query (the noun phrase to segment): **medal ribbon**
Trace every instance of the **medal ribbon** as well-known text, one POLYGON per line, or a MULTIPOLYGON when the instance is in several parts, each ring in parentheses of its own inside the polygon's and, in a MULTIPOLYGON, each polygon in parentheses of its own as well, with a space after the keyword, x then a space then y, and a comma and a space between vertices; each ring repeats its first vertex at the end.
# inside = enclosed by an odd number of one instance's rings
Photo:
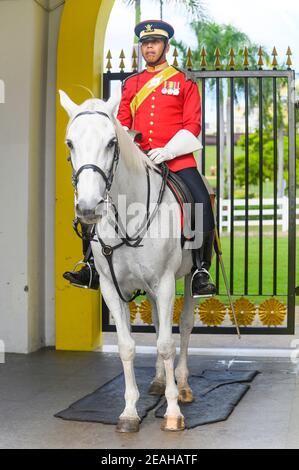
POLYGON ((139 107, 152 92, 154 90, 160 86, 163 81, 166 81, 180 72, 173 67, 170 66, 160 72, 148 81, 139 91, 135 96, 131 102, 130 105, 132 116, 134 117, 139 107), (153 79, 155 84, 151 85, 148 84, 153 79), (157 85, 156 81, 160 77, 159 83, 157 85))

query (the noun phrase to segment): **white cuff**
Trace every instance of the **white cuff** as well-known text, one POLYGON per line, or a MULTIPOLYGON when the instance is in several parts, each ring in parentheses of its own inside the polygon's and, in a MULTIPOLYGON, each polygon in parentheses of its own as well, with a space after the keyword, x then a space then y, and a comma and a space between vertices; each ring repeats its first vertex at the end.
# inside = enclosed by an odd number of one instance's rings
POLYGON ((168 149, 177 157, 178 156, 193 152, 199 150, 203 148, 198 138, 194 136, 191 132, 185 129, 179 130, 165 146, 168 149))

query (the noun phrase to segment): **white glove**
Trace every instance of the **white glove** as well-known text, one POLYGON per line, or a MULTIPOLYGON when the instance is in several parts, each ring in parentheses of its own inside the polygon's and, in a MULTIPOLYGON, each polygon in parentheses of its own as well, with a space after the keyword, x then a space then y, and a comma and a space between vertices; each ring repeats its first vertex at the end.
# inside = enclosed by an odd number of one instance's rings
POLYGON ((162 147, 164 148, 155 148, 148 152, 148 155, 152 162, 156 164, 159 164, 165 161, 171 160, 177 156, 166 147, 162 147))
POLYGON ((193 152, 202 148, 200 141, 189 131, 185 129, 182 129, 178 131, 166 145, 166 146, 162 148, 158 148, 151 150, 148 154, 149 158, 156 164, 158 164, 164 161, 171 160, 181 155, 184 155, 193 152))

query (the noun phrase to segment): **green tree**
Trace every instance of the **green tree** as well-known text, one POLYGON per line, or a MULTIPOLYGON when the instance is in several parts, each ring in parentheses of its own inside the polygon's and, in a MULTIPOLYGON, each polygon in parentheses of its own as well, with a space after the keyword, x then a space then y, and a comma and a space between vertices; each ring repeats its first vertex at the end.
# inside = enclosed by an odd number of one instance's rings
MULTIPOLYGON (((274 161, 273 156, 274 150, 273 131, 273 127, 271 126, 264 130, 263 141, 263 182, 274 180, 274 161)), ((249 172, 248 176, 250 185, 257 186, 259 182, 259 164, 260 160, 259 151, 259 130, 249 135, 249 153, 250 157, 249 162, 249 172)), ((245 183, 245 159, 243 155, 237 157, 235 161, 235 178, 237 183, 240 187, 244 187, 245 183)), ((299 184, 299 135, 296 138, 296 174, 297 184, 299 184)), ((288 162, 284 160, 283 167, 284 179, 287 186, 288 182, 288 162)), ((288 155, 288 136, 283 136, 284 155, 288 155)), ((242 136, 237 145, 245 151, 245 136, 242 136)))

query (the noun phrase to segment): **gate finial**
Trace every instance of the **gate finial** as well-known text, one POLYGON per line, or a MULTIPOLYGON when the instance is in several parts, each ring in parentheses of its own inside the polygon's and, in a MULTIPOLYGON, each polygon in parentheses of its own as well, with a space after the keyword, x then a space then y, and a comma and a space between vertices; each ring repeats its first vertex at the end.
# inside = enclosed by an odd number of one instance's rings
POLYGON ((124 60, 122 60, 126 57, 125 56, 123 49, 122 48, 119 58, 121 59, 119 67, 122 73, 124 71, 125 65, 124 60))
POLYGON ((138 68, 137 57, 138 57, 137 54, 136 49, 137 48, 133 47, 132 58, 133 59, 132 64, 132 71, 136 72, 138 68))
POLYGON ((259 59, 258 64, 261 71, 262 69, 264 64, 263 57, 263 51, 261 46, 260 45, 258 52, 259 59))
POLYGON ((215 65, 216 70, 219 70, 220 69, 222 65, 220 60, 221 54, 220 49, 217 47, 215 51, 214 56, 216 57, 214 65, 215 65))
POLYGON ((188 70, 192 70, 192 52, 189 46, 187 53, 187 58, 186 67, 188 70))
POLYGON ((243 66, 245 70, 248 70, 249 64, 249 59, 248 61, 249 55, 248 47, 246 46, 245 45, 243 55, 244 57, 243 66))
POLYGON ((273 58, 272 62, 272 66, 274 70, 276 70, 278 65, 277 59, 276 58, 278 55, 276 48, 277 47, 274 47, 272 53, 273 58))
POLYGON ((231 48, 229 54, 230 57, 229 66, 231 70, 234 70, 236 64, 235 63, 235 52, 233 48, 231 48))
POLYGON ((200 66, 202 70, 205 70, 207 66, 206 58, 207 54, 205 48, 206 47, 202 47, 201 52, 200 54, 201 58, 200 66))
POLYGON ((106 68, 108 71, 109 72, 111 71, 109 70, 113 68, 112 67, 111 61, 112 57, 110 49, 109 49, 107 54, 106 59, 108 59, 106 66, 106 68))
POLYGON ((173 63, 172 65, 176 67, 178 67, 178 60, 177 62, 178 53, 176 48, 174 48, 173 56, 174 58, 173 63))
POLYGON ((292 65, 292 61, 291 56, 292 56, 292 52, 290 48, 291 47, 288 47, 287 52, 288 53, 286 53, 288 57, 287 60, 288 69, 290 70, 292 65))

